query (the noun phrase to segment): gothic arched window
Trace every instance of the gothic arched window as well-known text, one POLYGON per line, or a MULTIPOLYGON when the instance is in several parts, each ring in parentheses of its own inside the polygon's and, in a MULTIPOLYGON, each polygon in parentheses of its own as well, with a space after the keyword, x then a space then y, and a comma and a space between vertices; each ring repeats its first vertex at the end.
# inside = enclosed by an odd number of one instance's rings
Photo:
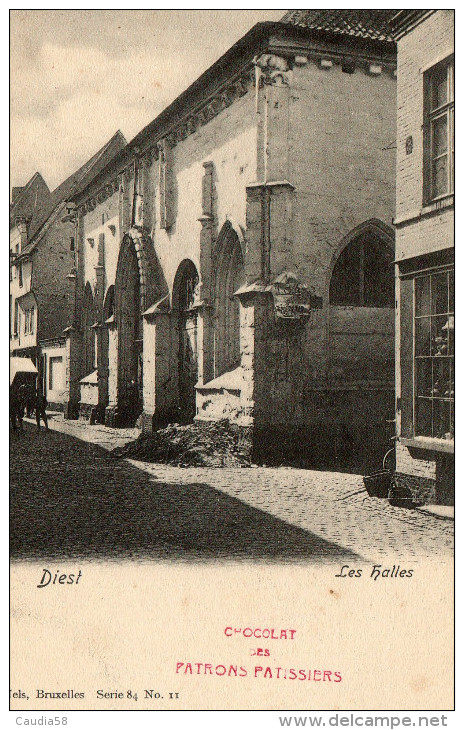
POLYGON ((340 306, 369 307, 394 307, 394 285, 393 252, 375 232, 369 231, 364 231, 351 241, 342 251, 334 267, 330 284, 329 300, 331 305, 340 306))
POLYGON ((215 377, 240 366, 240 307, 238 299, 233 295, 245 282, 243 255, 237 234, 233 230, 229 230, 224 241, 218 263, 216 275, 215 308, 216 313, 215 332, 215 377))
POLYGON ((94 327, 96 320, 96 313, 94 299, 91 286, 87 283, 84 291, 83 310, 83 362, 85 375, 89 374, 95 369, 96 365, 95 328, 94 327))

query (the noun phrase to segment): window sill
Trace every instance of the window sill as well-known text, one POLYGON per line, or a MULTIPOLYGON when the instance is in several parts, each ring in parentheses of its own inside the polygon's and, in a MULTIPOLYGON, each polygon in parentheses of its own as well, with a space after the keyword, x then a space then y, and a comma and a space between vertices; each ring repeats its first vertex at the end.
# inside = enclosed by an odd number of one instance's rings
POLYGON ((436 452, 447 453, 454 454, 454 441, 449 440, 420 437, 408 438, 400 437, 399 442, 407 447, 436 452))
POLYGON ((419 211, 407 213, 403 216, 394 219, 393 224, 396 226, 401 226, 441 212, 446 209, 454 207, 454 193, 436 199, 423 206, 419 211))
POLYGON ((449 193, 433 199, 428 202, 424 204, 421 210, 421 215, 424 215, 438 211, 439 211, 443 208, 447 208, 454 205, 454 193, 449 193))

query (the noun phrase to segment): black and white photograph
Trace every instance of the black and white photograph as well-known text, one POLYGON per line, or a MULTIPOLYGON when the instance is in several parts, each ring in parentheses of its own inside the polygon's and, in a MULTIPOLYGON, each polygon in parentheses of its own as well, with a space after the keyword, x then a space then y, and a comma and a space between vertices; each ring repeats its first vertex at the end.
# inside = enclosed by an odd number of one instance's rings
POLYGON ((10 709, 17 713, 86 710, 264 710, 287 711, 339 718, 347 711, 435 712, 436 726, 454 709, 454 140, 454 10, 333 9, 279 10, 10 9, 10 244, 9 249, 10 495, 10 709))

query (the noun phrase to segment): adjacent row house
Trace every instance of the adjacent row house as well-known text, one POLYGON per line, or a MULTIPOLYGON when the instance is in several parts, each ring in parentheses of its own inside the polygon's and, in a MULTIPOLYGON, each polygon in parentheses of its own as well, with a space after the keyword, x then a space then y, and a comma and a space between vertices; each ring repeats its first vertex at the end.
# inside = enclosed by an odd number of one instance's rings
POLYGON ((397 326, 396 360, 397 482, 421 501, 452 504, 454 496, 454 158, 454 10, 402 10, 393 18, 392 26, 398 49, 397 199, 395 224, 396 232, 397 326))
POLYGON ((67 380, 66 329, 74 321, 75 313, 76 244, 74 224, 69 215, 68 202, 80 187, 85 186, 93 176, 103 169, 112 157, 123 148, 126 142, 121 132, 117 132, 89 161, 51 192, 39 172, 22 188, 13 188, 10 210, 10 353, 14 356, 26 357, 32 360, 39 372, 39 381, 51 407, 63 410, 68 400, 67 380))

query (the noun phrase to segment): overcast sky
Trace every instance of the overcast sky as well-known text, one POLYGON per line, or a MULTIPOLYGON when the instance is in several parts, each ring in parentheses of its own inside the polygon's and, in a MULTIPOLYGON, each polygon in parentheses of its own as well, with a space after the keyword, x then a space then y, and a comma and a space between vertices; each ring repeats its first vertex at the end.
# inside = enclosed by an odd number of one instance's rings
POLYGON ((11 185, 24 185, 36 171, 40 171, 51 190, 88 159, 120 128, 128 142, 168 104, 256 23, 265 20, 279 20, 285 10, 157 10, 12 10, 11 16, 11 185))

